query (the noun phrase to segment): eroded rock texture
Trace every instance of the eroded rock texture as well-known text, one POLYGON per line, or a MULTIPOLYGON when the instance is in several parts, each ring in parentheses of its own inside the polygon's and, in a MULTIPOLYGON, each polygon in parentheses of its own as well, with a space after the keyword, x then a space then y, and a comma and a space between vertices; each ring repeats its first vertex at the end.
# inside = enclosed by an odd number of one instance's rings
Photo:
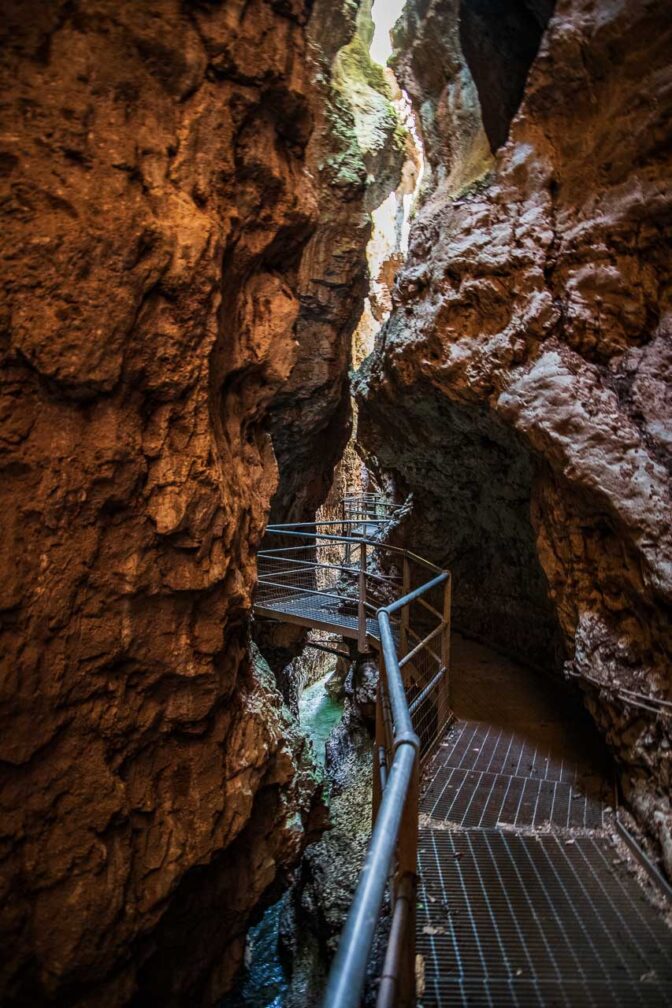
MULTIPOLYGON (((509 137, 492 162, 478 96, 483 87, 483 67, 468 63, 477 46, 464 35, 484 16, 496 38, 497 5, 465 2, 469 17, 454 0, 415 3, 398 32, 398 68, 419 112, 431 170, 426 199, 413 231, 410 259, 397 281, 394 314, 360 379, 360 436, 402 489, 415 495, 407 536, 417 549, 449 564, 455 572, 457 625, 529 661, 552 665, 559 631, 568 674, 580 682, 589 707, 621 763, 624 791, 663 849, 668 870, 672 869, 670 794, 670 718, 634 706, 624 688, 651 698, 670 698, 672 551, 670 524, 670 441, 672 426, 669 226, 672 210, 670 158, 672 15, 669 5, 585 0, 559 0, 530 70, 520 111, 509 126, 510 92, 497 94, 497 67, 490 67, 488 114, 509 137)), ((543 28, 549 4, 520 2, 519 11, 543 28)))
POLYGON ((301 741, 287 721, 273 687, 250 667, 246 634, 255 555, 278 476, 270 440, 263 428, 270 403, 295 366, 299 261, 316 221, 316 200, 304 163, 312 124, 305 24, 311 4, 302 2, 54 1, 3 4, 2 110, 3 258, 1 453, 2 575, 0 582, 3 669, 0 718, 1 942, 0 1001, 9 1005, 208 1004, 227 985, 240 959, 248 914, 265 892, 295 864, 313 826, 317 787, 301 741))
POLYGON ((349 377, 353 333, 361 316, 368 287, 366 249, 371 233, 371 212, 397 187, 406 153, 406 137, 392 101, 393 94, 381 68, 372 62, 368 51, 373 35, 370 0, 357 4, 318 0, 308 29, 313 66, 315 125, 307 150, 307 164, 318 188, 319 226, 302 255, 298 281, 300 304, 296 333, 300 348, 297 362, 273 404, 271 430, 281 478, 271 513, 272 521, 309 521, 326 498, 332 482, 334 467, 341 457, 350 432, 351 414, 349 377))
MULTIPOLYGON (((342 488, 334 491, 334 468, 343 454, 351 429, 351 397, 349 371, 352 361, 353 334, 363 313, 368 286, 367 245, 371 235, 371 212, 397 187, 407 154, 408 136, 401 123, 386 74, 370 59, 369 48, 373 34, 372 0, 356 4, 317 0, 308 26, 315 125, 306 153, 308 167, 316 186, 320 223, 302 255, 298 277, 300 307, 296 327, 299 350, 295 366, 272 403, 270 428, 279 469, 279 485, 271 505, 272 522, 310 522, 330 493, 340 519, 342 488)), ((272 668, 285 700, 298 711, 298 696, 306 673, 307 655, 298 658, 307 634, 299 627, 267 621, 255 625, 255 638, 272 668)))

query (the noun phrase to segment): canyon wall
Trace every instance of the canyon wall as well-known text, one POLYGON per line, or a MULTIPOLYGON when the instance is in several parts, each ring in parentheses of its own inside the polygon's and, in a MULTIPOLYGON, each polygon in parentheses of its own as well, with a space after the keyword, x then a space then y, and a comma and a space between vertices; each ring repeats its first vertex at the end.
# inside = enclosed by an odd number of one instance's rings
POLYGON ((308 167, 316 183, 320 225, 307 245, 301 261, 298 279, 300 306, 296 329, 300 349, 295 367, 275 399, 271 412, 271 431, 281 477, 270 514, 273 521, 310 521, 326 498, 332 483, 334 467, 342 456, 351 428, 350 370, 353 334, 361 316, 369 286, 366 251, 371 234, 371 212, 397 187, 406 153, 406 136, 392 101, 393 95, 382 69, 372 62, 368 51, 373 35, 372 0, 364 0, 359 5, 321 1, 315 7, 308 33, 313 63, 315 126, 306 153, 308 167))
MULTIPOLYGON (((302 256, 298 276, 299 310, 296 327, 299 350, 294 368, 278 392, 270 408, 270 428, 279 471, 279 484, 272 501, 271 522, 310 522, 328 497, 329 517, 341 518, 342 468, 339 464, 351 432, 352 415, 349 370, 353 362, 353 336, 363 313, 369 285, 367 250, 372 231, 371 213, 397 187, 407 155, 408 138, 393 101, 393 92, 383 68, 373 63, 368 52, 374 29, 371 17, 372 0, 354 4, 318 0, 308 27, 316 123, 306 151, 307 164, 316 187, 320 221, 302 256)), ((301 653, 307 633, 295 626, 267 621, 255 624, 255 639, 275 674, 285 700, 297 711, 299 692, 316 653, 301 653)))
POLYGON ((321 819, 320 791, 305 747, 274 688, 249 664, 248 621, 258 545, 277 483, 277 468, 266 424, 272 402, 304 350, 295 338, 302 256, 319 218, 315 188, 305 163, 316 101, 307 41, 308 2, 53 1, 3 4, 0 169, 3 193, 2 396, 0 430, 2 689, 0 700, 1 936, 0 999, 4 1005, 210 1004, 229 984, 242 956, 247 918, 260 899, 289 874, 321 819))
POLYGON ((554 5, 534 0, 497 4, 479 0, 417 0, 396 28, 397 71, 414 102, 426 144, 429 173, 412 233, 409 259, 396 282, 393 314, 357 381, 361 436, 366 448, 414 501, 404 532, 414 549, 452 567, 455 578, 455 615, 457 627, 542 668, 560 667, 575 682, 620 763, 622 787, 672 873, 671 755, 670 684, 672 573, 670 481, 672 414, 669 226, 671 221, 672 8, 642 0, 561 0, 554 5))

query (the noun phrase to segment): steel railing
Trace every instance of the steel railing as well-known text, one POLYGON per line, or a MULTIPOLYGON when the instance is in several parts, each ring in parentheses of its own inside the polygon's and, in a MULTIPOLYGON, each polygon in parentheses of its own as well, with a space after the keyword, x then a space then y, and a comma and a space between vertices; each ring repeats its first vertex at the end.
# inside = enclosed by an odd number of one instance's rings
POLYGON ((381 493, 361 493, 344 496, 342 503, 343 520, 350 521, 366 522, 371 521, 390 521, 399 509, 398 505, 391 502, 381 493))
POLYGON ((375 745, 373 765, 373 830, 359 882, 328 979, 323 1008, 355 1008, 360 1004, 373 944, 389 889, 391 920, 377 998, 377 1008, 409 1007, 415 1003, 415 911, 419 775, 423 762, 432 754, 451 718, 449 690, 451 575, 411 552, 360 534, 360 519, 339 522, 269 527, 264 547, 258 555, 259 578, 255 605, 282 620, 284 609, 308 621, 316 611, 322 625, 329 622, 335 632, 357 638, 360 653, 375 648, 379 657, 375 745))

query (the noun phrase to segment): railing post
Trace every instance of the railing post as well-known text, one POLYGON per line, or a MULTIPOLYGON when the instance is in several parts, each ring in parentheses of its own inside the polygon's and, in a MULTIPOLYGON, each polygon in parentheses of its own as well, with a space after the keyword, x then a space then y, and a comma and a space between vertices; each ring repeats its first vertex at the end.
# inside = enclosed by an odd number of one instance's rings
POLYGON ((376 696, 375 746, 373 760, 372 803, 372 827, 375 823, 382 798, 384 783, 382 775, 383 752, 385 756, 385 767, 387 771, 387 747, 383 706, 384 688, 384 660, 381 652, 379 663, 379 671, 376 696))
POLYGON ((416 1000, 415 960, 416 954, 416 906, 419 802, 419 756, 416 751, 414 769, 406 800, 399 836, 397 877, 395 887, 395 894, 409 899, 410 904, 406 927, 405 944, 400 963, 399 990, 398 1008, 415 1008, 416 1000))
POLYGON ((367 549, 366 543, 362 542, 359 549, 358 606, 358 649, 360 653, 365 653, 367 649, 366 618, 366 571, 367 549))
POLYGON ((445 581, 443 607, 443 629, 441 637, 441 653, 442 663, 445 670, 442 687, 442 693, 445 709, 443 717, 447 717, 450 707, 450 660, 451 626, 452 584, 452 575, 445 581))
MULTIPOLYGON (((410 614, 410 606, 406 605, 402 610, 401 615, 400 642, 402 658, 408 653, 408 633, 410 614)), ((407 557, 404 555, 402 563, 402 596, 408 595, 410 589, 410 565, 407 557)))

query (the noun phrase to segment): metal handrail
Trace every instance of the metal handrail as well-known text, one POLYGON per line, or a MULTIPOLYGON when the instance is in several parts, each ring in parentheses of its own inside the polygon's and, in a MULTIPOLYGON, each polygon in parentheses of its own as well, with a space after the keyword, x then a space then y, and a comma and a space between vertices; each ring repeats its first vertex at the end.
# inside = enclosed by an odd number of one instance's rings
MULTIPOLYGON (((443 569, 415 553, 404 548, 385 543, 367 537, 355 536, 332 535, 327 533, 295 531, 303 527, 316 529, 324 525, 353 525, 362 524, 355 521, 330 521, 326 522, 267 526, 266 532, 279 534, 313 540, 317 539, 335 542, 369 545, 385 552, 399 554, 414 562, 439 573, 446 573, 443 569)), ((263 557, 272 552, 278 552, 284 548, 280 547, 269 550, 262 549, 258 552, 257 557, 263 557)))
POLYGON ((396 756, 386 782, 385 793, 376 820, 355 896, 342 933, 338 950, 330 971, 323 1003, 324 1008, 359 1008, 369 957, 384 900, 390 866, 396 849, 402 818, 417 760, 416 748, 409 743, 404 743, 396 756))
MULTIPOLYGON (((375 819, 373 832, 356 892, 329 975, 322 1008, 355 1008, 359 1005, 366 978, 367 966, 381 911, 393 856, 399 839, 403 815, 411 792, 417 789, 420 740, 414 729, 391 624, 390 617, 438 586, 450 581, 449 571, 443 573, 377 612, 385 671, 384 684, 390 703, 395 728, 393 743, 394 755, 386 780, 375 819)), ((404 912, 408 917, 403 927, 392 924, 378 1002, 408 1006, 414 1003, 414 943, 407 943, 409 922, 408 907, 415 904, 415 850, 411 871, 406 857, 406 869, 397 882, 397 891, 404 891, 404 912), (406 963, 402 965, 401 958, 405 950, 406 963)), ((417 798, 414 813, 416 837, 412 847, 417 847, 417 798)), ((425 693, 430 692, 441 677, 437 674, 425 693)), ((398 894, 394 911, 400 899, 398 894)))
POLYGON ((362 502, 367 505, 370 505, 390 510, 397 510, 399 506, 385 497, 382 493, 369 493, 362 493, 347 495, 342 498, 342 504, 344 508, 354 505, 358 505, 362 502))
POLYGON ((361 492, 353 494, 345 494, 342 499, 345 503, 352 500, 365 499, 385 500, 381 492, 372 491, 367 492, 361 492))
MULTIPOLYGON (((411 1008, 415 1003, 415 913, 419 773, 422 762, 429 756, 450 718, 448 688, 451 579, 449 572, 404 549, 365 537, 320 532, 320 528, 350 527, 357 522, 320 522, 267 528, 270 536, 302 537, 316 553, 315 569, 325 567, 317 562, 317 550, 321 544, 330 549, 342 543, 349 561, 353 546, 359 551, 359 567, 328 564, 329 568, 358 576, 358 596, 340 596, 341 600, 358 609, 358 638, 361 651, 373 646, 379 650, 380 670, 376 706, 376 738, 373 777, 374 806, 372 834, 356 890, 327 983, 323 1008, 358 1008, 367 975, 367 968, 392 869, 391 889, 392 921, 378 994, 377 1008, 411 1008), (371 633, 367 616, 373 606, 366 596, 367 554, 370 549, 402 559, 402 597, 376 610, 378 639, 371 633), (410 591, 410 563, 431 571, 434 577, 410 591), (410 609, 418 601, 425 611, 422 639, 410 626, 410 609), (443 611, 428 602, 425 596, 436 588, 443 590, 443 611), (422 661, 435 663, 424 683, 422 661), (426 632, 428 614, 440 621, 426 632), (429 645, 441 636, 440 655, 429 645), (409 648, 408 633, 418 642, 409 648), (403 680, 406 673, 411 676, 411 686, 403 680), (418 691, 408 698, 408 688, 418 691)), ((284 559, 282 547, 261 550, 259 560, 278 562, 284 559)), ((296 585, 277 585, 291 592, 311 593, 312 589, 296 585)), ((260 573, 260 585, 272 586, 273 573, 260 573)), ((329 595, 315 585, 314 595, 329 595)), ((298 547, 286 546, 293 553, 298 547)))
MULTIPOLYGON (((319 563, 310 563, 305 560, 294 560, 283 555, 283 553, 306 547, 291 547, 286 551, 281 548, 277 549, 267 550, 259 553, 258 556, 271 560, 281 560, 286 563, 299 567, 303 570, 337 570, 351 574, 359 574, 359 568, 343 565, 319 563), (277 556, 271 555, 276 553, 280 555, 277 556)), ((367 571, 366 577, 385 582, 399 579, 392 576, 379 574, 375 572, 367 571)), ((275 571, 274 574, 283 573, 288 573, 275 571)))
MULTIPOLYGON (((354 519, 335 519, 316 522, 308 522, 284 524, 275 524, 267 526, 266 531, 269 532, 278 530, 283 531, 288 529, 315 528, 327 526, 341 525, 360 525, 361 521, 354 519)), ((383 519, 379 519, 370 521, 370 524, 379 524, 383 525, 388 523, 383 519)))

